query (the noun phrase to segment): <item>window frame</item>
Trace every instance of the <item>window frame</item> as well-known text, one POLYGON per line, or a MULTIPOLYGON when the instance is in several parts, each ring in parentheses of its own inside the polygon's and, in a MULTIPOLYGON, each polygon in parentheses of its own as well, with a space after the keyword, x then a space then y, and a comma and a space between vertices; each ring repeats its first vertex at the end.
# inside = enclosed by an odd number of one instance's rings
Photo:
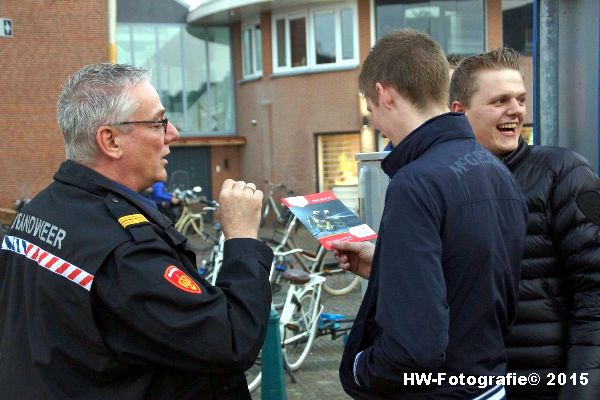
MULTIPOLYGON (((467 56, 486 51, 488 36, 488 9, 487 0, 472 0, 481 4, 482 12, 480 16, 481 20, 482 35, 480 36, 481 40, 481 48, 471 51, 448 49, 443 41, 440 41, 433 33, 422 31, 430 36, 439 43, 445 53, 450 53, 452 52, 467 56)), ((379 25, 378 13, 380 10, 379 6, 390 5, 401 5, 405 7, 417 3, 409 0, 399 0, 395 3, 391 4, 378 4, 378 0, 371 0, 372 8, 372 20, 371 20, 373 31, 373 43, 391 31, 384 32, 380 32, 379 25)), ((418 6, 425 7, 432 7, 435 0, 425 0, 418 6)), ((391 30, 404 29, 408 27, 399 24, 391 30)), ((455 2, 461 0, 454 0, 455 2)))
POLYGON ((252 79, 261 77, 263 73, 262 50, 263 46, 262 43, 262 35, 261 37, 261 41, 260 52, 258 51, 256 38, 259 31, 261 36, 262 34, 262 27, 259 19, 252 19, 242 23, 241 32, 242 73, 243 79, 252 79), (252 45, 250 49, 252 71, 249 74, 246 70, 246 63, 245 54, 246 44, 244 40, 244 36, 247 31, 250 31, 251 41, 252 39, 252 45), (260 59, 260 70, 258 67, 260 59))
POLYGON ((271 19, 272 45, 272 61, 273 75, 284 75, 298 73, 305 73, 354 68, 359 65, 359 38, 358 11, 356 2, 350 1, 309 7, 290 9, 274 12, 271 19), (332 63, 316 64, 315 30, 315 16, 320 13, 326 13, 333 12, 334 16, 335 54, 336 61, 332 63), (300 18, 305 18, 306 44, 306 66, 291 67, 291 52, 290 21, 300 18), (349 59, 343 59, 342 44, 342 34, 341 13, 342 9, 350 9, 352 13, 352 43, 353 57, 349 59), (278 50, 277 23, 280 19, 284 21, 285 48, 285 66, 278 66, 278 50))

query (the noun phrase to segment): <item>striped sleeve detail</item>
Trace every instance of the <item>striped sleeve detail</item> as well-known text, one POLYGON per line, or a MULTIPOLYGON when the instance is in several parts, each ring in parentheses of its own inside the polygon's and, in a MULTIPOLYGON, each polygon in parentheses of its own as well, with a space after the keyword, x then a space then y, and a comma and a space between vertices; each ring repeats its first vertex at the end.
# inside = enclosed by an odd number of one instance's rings
POLYGON ((6 235, 2 242, 2 250, 8 250, 26 257, 35 262, 41 267, 63 277, 89 291, 93 282, 94 276, 86 272, 82 269, 68 262, 21 238, 6 235))

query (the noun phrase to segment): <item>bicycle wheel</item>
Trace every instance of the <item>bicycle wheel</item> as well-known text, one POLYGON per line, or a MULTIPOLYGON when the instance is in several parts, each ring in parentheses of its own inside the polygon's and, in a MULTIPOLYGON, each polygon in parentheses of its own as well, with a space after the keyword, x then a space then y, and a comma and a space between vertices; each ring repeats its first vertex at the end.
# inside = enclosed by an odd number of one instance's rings
POLYGON ((260 385, 262 376, 261 370, 262 372, 262 349, 257 359, 251 368, 245 371, 245 376, 247 381, 248 389, 251 392, 255 390, 260 385))
POLYGON ((317 259, 313 265, 313 271, 321 274, 326 280, 323 284, 323 289, 328 293, 335 296, 341 296, 350 292, 360 284, 360 278, 359 276, 340 268, 332 253, 321 248, 317 255, 317 259))
POLYGON ((315 292, 312 288, 308 288, 292 300, 294 309, 289 321, 281 321, 282 338, 284 359, 291 371, 295 371, 301 366, 310 351, 316 330, 318 312, 317 308, 318 306, 315 292))
POLYGON ((349 293, 360 284, 360 277, 348 271, 341 269, 337 263, 327 263, 323 265, 323 276, 327 279, 323 284, 323 288, 326 292, 335 296, 341 296, 349 293))

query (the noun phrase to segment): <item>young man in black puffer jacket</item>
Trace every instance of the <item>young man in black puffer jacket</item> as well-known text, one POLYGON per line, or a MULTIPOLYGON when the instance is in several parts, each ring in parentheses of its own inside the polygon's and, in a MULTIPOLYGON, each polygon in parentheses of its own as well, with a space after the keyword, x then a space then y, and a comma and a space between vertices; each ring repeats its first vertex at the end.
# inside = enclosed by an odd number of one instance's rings
POLYGON ((521 56, 512 49, 504 48, 467 58, 460 63, 453 76, 450 87, 450 102, 452 111, 465 113, 479 142, 503 161, 513 173, 523 190, 529 208, 528 229, 523 259, 517 320, 506 342, 508 357, 508 371, 524 375, 538 374, 542 381, 538 385, 508 386, 508 399, 562 399, 577 400, 600 399, 600 181, 584 157, 567 149, 545 146, 530 146, 521 138, 520 133, 526 113, 525 102, 526 92, 521 72, 521 56))

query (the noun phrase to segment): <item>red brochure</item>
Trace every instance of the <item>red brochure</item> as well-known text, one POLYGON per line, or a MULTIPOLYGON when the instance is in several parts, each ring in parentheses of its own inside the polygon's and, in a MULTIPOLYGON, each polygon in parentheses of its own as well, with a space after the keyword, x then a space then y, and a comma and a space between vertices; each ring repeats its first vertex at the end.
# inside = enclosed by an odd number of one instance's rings
POLYGON ((356 242, 374 239, 378 236, 375 231, 362 221, 331 192, 326 192, 316 193, 303 196, 294 196, 281 199, 282 203, 287 206, 298 219, 325 248, 331 250, 331 242, 336 241, 345 241, 356 242))

